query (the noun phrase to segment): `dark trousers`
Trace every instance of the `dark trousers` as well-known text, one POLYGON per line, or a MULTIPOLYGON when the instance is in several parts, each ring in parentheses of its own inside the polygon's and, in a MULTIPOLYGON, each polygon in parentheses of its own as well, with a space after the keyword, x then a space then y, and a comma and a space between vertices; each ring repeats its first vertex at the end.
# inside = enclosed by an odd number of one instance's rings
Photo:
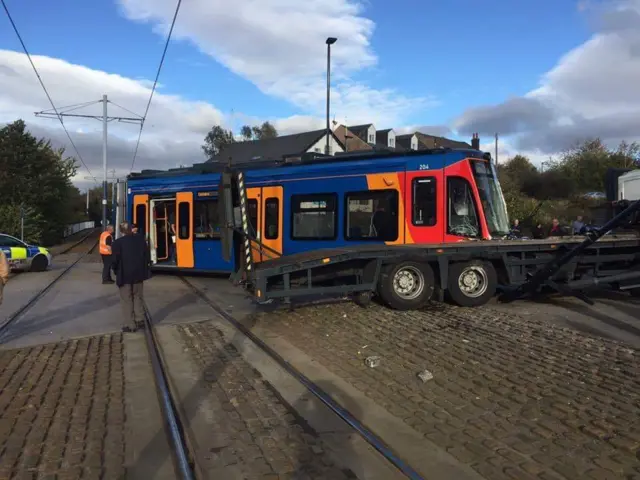
POLYGON ((102 280, 105 281, 112 281, 111 275, 112 263, 112 259, 111 255, 101 255, 103 264, 102 275, 102 280))
POLYGON ((142 324, 144 320, 143 298, 143 282, 138 282, 140 283, 122 285, 119 290, 121 301, 123 317, 123 326, 127 327, 134 328, 138 325, 142 324))

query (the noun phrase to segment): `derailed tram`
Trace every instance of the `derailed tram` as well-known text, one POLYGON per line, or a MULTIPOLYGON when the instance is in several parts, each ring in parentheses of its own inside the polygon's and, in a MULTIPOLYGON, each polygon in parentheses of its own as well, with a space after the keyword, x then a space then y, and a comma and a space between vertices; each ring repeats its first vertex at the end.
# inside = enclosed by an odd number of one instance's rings
MULTIPOLYGON (((488 155, 476 150, 435 149, 408 153, 358 153, 329 156, 313 154, 291 161, 253 163, 244 168, 249 222, 255 237, 265 248, 252 248, 252 260, 258 263, 273 257, 323 249, 367 244, 374 245, 450 244, 471 239, 486 240, 507 235, 509 228, 506 207, 495 169, 488 155)), ((135 223, 149 240, 154 268, 207 272, 231 272, 237 269, 237 254, 225 261, 222 254, 220 214, 218 192, 223 167, 215 164, 199 164, 190 168, 165 171, 145 171, 129 176, 126 186, 126 219, 135 223)))

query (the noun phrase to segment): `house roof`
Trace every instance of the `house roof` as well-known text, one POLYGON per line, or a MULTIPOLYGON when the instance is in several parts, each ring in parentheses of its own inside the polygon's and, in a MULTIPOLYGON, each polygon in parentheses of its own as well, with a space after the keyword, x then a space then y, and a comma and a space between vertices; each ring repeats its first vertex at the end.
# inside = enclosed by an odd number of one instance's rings
POLYGON ((410 149, 411 147, 411 140, 414 135, 414 133, 409 134, 397 135, 396 136, 396 146, 399 147, 406 149, 410 149))
POLYGON ((369 123, 371 124, 365 124, 353 126, 347 126, 347 129, 363 140, 367 142, 367 136, 368 130, 373 124, 369 123))
POLYGON ((339 125, 334 131, 335 136, 339 139, 344 146, 346 151, 352 151, 371 150, 372 146, 353 133, 350 129, 343 125, 339 125))
MULTIPOLYGON (((270 160, 281 159, 285 156, 299 154, 306 152, 310 147, 326 135, 326 129, 322 129, 313 131, 275 137, 269 139, 238 142, 229 145, 224 148, 210 161, 219 162, 228 162, 229 157, 234 162, 247 162, 253 160, 270 160)), ((342 148, 344 148, 343 142, 332 132, 331 134, 342 148)))
POLYGON ((388 145, 388 139, 389 133, 394 129, 384 129, 382 130, 377 130, 376 133, 376 143, 380 145, 388 145))
POLYGON ((419 150, 421 147, 426 149, 441 148, 439 147, 456 149, 457 148, 471 148, 471 145, 466 142, 459 141, 448 139, 444 137, 435 136, 426 134, 419 132, 415 132, 419 142, 419 150))

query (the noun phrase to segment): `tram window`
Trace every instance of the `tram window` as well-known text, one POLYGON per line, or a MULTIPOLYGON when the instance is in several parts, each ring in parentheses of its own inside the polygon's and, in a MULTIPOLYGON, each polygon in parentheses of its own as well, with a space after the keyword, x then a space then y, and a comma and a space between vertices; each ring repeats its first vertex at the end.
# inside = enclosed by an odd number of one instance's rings
POLYGON ((251 234, 255 237, 257 233, 258 223, 258 203, 256 199, 248 199, 247 201, 248 217, 250 228, 251 234))
POLYGON ((412 223, 416 226, 432 226, 436 225, 437 219, 437 183, 435 177, 415 178, 412 183, 412 223))
POLYGON ((477 214, 477 207, 473 195, 472 187, 466 179, 459 177, 450 177, 447 179, 448 203, 447 211, 448 213, 448 225, 447 230, 449 234, 467 237, 477 237, 480 233, 480 227, 477 214))
POLYGON ((293 195, 291 200, 292 204, 292 238, 300 240, 332 240, 336 238, 336 212, 337 198, 336 194, 312 194, 310 195, 293 195))
POLYGON ((211 200, 199 201, 194 202, 194 219, 193 223, 194 227, 194 239, 215 239, 220 238, 220 225, 218 209, 218 199, 209 199, 211 200))
POLYGON ((136 220, 140 235, 145 235, 146 219, 146 204, 138 204, 136 207, 136 220))
POLYGON ((180 202, 178 205, 178 223, 179 221, 178 230, 178 237, 182 240, 189 239, 190 235, 190 202, 180 202))
POLYGON ((398 216, 399 196, 397 190, 378 190, 374 191, 353 192, 346 195, 346 203, 347 207, 345 235, 347 240, 374 240, 393 241, 398 239, 398 216))
POLYGON ((273 240, 279 238, 279 199, 274 197, 265 199, 265 218, 264 239, 273 240))

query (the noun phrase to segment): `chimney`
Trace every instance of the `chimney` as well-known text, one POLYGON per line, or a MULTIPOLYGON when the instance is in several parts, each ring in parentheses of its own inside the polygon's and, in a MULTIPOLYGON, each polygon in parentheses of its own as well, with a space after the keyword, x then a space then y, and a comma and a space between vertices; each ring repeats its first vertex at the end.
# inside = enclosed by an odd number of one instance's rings
POLYGON ((472 149, 479 150, 480 150, 480 142, 479 135, 478 133, 474 133, 472 137, 471 144, 472 149))

